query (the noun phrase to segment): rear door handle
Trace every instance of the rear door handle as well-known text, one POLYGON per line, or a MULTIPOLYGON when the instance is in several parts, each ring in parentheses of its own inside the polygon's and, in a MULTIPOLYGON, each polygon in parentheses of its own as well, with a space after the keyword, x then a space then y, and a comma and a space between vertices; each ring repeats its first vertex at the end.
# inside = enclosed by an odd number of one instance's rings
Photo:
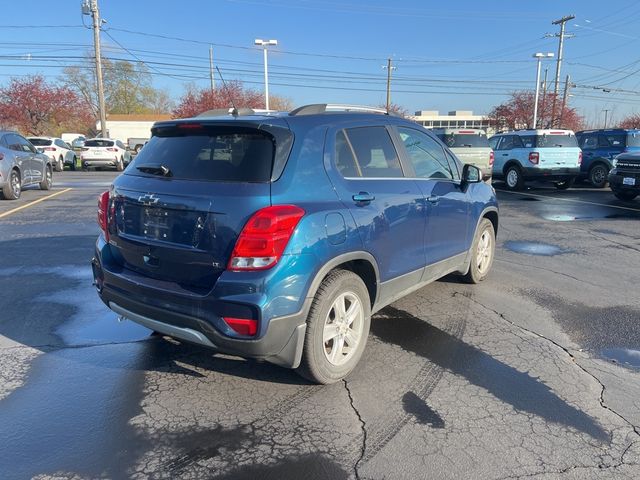
POLYGON ((358 194, 354 194, 352 197, 353 201, 357 203, 361 203, 370 202, 374 200, 375 200, 375 196, 367 192, 359 192, 358 194))
POLYGON ((428 197, 427 196, 427 201, 435 205, 436 204, 439 202, 440 198, 441 197, 433 195, 428 197))

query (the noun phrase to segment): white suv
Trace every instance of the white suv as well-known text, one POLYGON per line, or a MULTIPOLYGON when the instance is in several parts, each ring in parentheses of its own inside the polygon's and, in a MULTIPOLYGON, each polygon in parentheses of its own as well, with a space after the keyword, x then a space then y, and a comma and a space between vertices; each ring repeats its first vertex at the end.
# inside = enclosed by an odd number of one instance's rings
POLYGON ((105 138, 94 138, 86 140, 81 152, 81 160, 83 169, 87 169, 91 167, 97 168, 108 167, 115 167, 117 171, 123 171, 125 166, 129 164, 131 156, 124 145, 120 140, 105 138))
POLYGON ((513 190, 523 190, 526 180, 544 180, 553 182, 558 189, 566 189, 572 186, 579 173, 582 160, 582 152, 578 145, 574 132, 570 130, 551 129, 521 130, 497 134, 490 138, 489 142, 494 151, 495 157, 493 168, 493 176, 504 180, 508 189, 513 190))
POLYGON ((69 144, 65 143, 61 138, 51 137, 29 137, 28 139, 36 148, 40 152, 45 154, 51 159, 55 169, 58 172, 63 171, 65 165, 69 165, 71 170, 75 170, 76 155, 69 144))

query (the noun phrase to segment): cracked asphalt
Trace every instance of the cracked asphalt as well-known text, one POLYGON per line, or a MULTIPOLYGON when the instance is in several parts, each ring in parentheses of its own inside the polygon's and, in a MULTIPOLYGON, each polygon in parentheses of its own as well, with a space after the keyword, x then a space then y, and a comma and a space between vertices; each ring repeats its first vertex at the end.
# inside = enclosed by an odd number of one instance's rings
MULTIPOLYGON (((451 275, 385 308, 373 318, 368 346, 358 369, 344 381, 327 387, 308 384, 293 372, 267 364, 223 355, 156 335, 130 322, 119 323, 93 292, 89 262, 98 229, 95 224, 96 198, 116 175, 109 172, 66 172, 55 175, 56 189, 70 191, 0 219, 0 476, 4 479, 43 478, 353 479, 512 478, 640 478, 640 451, 640 202, 618 202, 609 191, 580 187, 563 192, 541 185, 521 193, 499 192, 501 220, 496 261, 491 276, 480 286, 468 286, 451 275)), ((18 202, 0 202, 0 214, 49 194, 28 188, 18 202)))

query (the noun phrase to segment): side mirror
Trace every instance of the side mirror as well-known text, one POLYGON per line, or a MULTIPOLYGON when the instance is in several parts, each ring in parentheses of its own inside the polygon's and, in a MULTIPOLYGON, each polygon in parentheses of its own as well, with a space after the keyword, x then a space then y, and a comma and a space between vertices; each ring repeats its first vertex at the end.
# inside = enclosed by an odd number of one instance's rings
POLYGON ((468 164, 464 164, 462 171, 462 182, 467 184, 474 183, 478 183, 482 181, 482 174, 481 170, 477 167, 473 165, 468 164))

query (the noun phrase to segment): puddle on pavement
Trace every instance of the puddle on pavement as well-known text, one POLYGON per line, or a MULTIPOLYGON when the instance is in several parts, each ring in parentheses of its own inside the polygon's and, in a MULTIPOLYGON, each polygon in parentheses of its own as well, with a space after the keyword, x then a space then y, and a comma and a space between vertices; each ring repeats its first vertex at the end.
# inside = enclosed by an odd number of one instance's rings
POLYGON ((640 350, 629 349, 625 348, 610 348, 604 349, 601 353, 605 358, 614 362, 622 365, 636 368, 640 368, 640 350))
POLYGON ((63 341, 65 345, 117 343, 142 340, 149 337, 152 331, 131 321, 117 322, 117 315, 106 307, 99 298, 92 284, 93 277, 90 267, 57 267, 46 271, 64 277, 60 282, 65 285, 65 289, 41 295, 35 299, 44 304, 57 304, 71 307, 74 313, 55 329, 55 334, 63 341))
POLYGON ((566 222, 580 220, 584 220, 593 219, 593 217, 585 216, 578 216, 558 214, 559 215, 543 215, 543 218, 547 220, 562 222, 566 222))
POLYGON ((503 247, 516 253, 532 255, 547 256, 551 256, 569 253, 569 251, 555 245, 547 244, 538 242, 520 241, 508 241, 503 243, 503 247))

